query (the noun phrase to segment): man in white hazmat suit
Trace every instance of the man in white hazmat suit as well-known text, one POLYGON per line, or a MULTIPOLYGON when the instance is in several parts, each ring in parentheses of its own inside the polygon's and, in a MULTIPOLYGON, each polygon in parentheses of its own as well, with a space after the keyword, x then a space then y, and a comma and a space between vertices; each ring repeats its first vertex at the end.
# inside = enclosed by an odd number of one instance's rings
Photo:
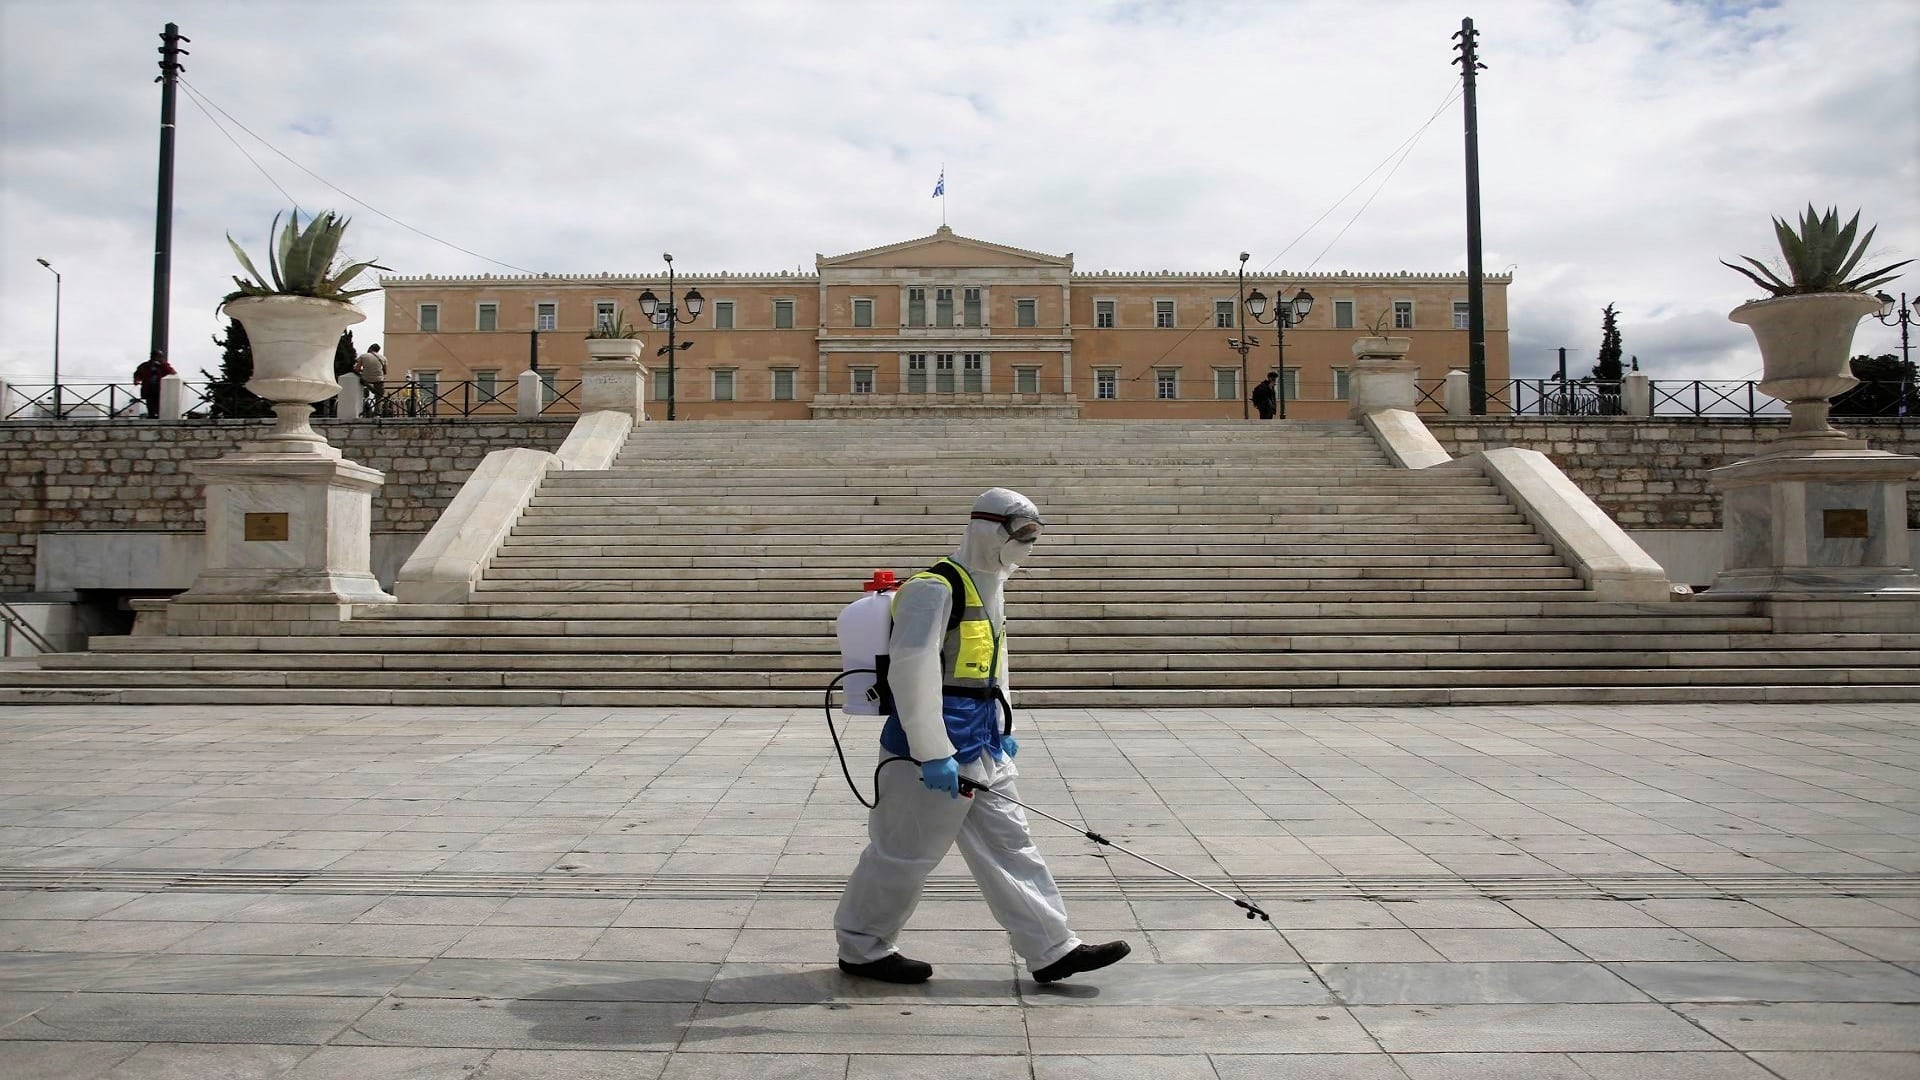
POLYGON ((1006 687, 1004 584, 1009 574, 1031 550, 1044 525, 1034 504, 1018 492, 994 487, 976 500, 963 541, 951 559, 904 582, 894 600, 887 678, 895 705, 881 735, 882 756, 908 756, 923 763, 918 771, 904 763, 882 768, 869 824, 870 842, 861 856, 835 916, 840 968, 849 974, 897 983, 918 983, 932 976, 931 965, 898 954, 893 943, 918 904, 924 881, 956 842, 990 906, 1037 981, 1046 983, 1113 964, 1131 951, 1126 942, 1084 945, 1069 927, 1063 901, 1018 806, 987 793, 960 798, 959 776, 1017 797, 1016 740, 1003 732, 998 697, 1006 687))

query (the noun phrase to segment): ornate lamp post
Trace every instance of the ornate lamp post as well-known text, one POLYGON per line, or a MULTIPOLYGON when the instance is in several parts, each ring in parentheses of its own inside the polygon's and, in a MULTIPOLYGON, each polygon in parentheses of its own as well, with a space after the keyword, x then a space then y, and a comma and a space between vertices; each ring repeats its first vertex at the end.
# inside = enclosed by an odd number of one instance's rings
POLYGON ((1268 298, 1256 288, 1243 302, 1253 322, 1274 325, 1276 330, 1278 379, 1276 389, 1277 418, 1284 420, 1287 416, 1284 356, 1284 331, 1288 326, 1297 325, 1307 317, 1313 306, 1313 296, 1302 287, 1290 301, 1284 298, 1284 287, 1276 286, 1272 317, 1264 317, 1267 310, 1268 298))
POLYGON ((62 276, 45 258, 37 258, 36 262, 53 273, 56 279, 56 295, 53 358, 53 393, 54 413, 56 420, 63 417, 61 397, 60 372, 61 291, 62 287, 62 276))
POLYGON ((665 355, 668 360, 667 387, 668 421, 676 418, 675 358, 678 351, 692 347, 693 341, 676 342, 675 328, 678 324, 696 319, 703 308, 704 300, 697 288, 689 290, 684 299, 684 314, 676 300, 673 255, 662 254, 668 270, 667 298, 663 304, 650 289, 639 294, 638 301, 643 313, 653 325, 665 327, 669 342, 657 351, 657 355, 665 355))
POLYGON ((1882 305, 1874 317, 1884 325, 1892 326, 1896 325, 1900 328, 1902 368, 1901 408, 1903 415, 1911 410, 1909 404, 1912 397, 1912 370, 1910 356, 1909 327, 1920 321, 1916 318, 1905 293, 1900 294, 1897 310, 1894 298, 1884 292, 1875 294, 1882 305))

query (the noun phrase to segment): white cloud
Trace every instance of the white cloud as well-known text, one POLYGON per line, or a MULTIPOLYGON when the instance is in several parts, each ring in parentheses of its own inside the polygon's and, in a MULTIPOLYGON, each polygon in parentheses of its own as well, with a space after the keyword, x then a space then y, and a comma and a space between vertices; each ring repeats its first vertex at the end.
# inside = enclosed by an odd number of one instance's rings
MULTIPOLYGON (((813 257, 926 234, 941 218, 930 185, 946 163, 949 221, 963 234, 1075 256, 1080 269, 1227 269, 1242 249, 1278 270, 1452 270, 1465 268, 1460 106, 1444 110, 1358 221, 1371 181, 1296 244, 1286 247, 1436 110, 1455 82, 1451 45, 1459 14, 1427 2, 1033 4, 830 0, 562 3, 133 4, 15 0, 0 6, 0 33, 11 46, 0 89, 0 374, 44 378, 51 341, 52 280, 32 259, 46 256, 66 277, 62 361, 67 377, 124 378, 148 347, 156 136, 155 35, 169 16, 193 39, 186 78, 239 120, 322 176, 416 227, 511 265, 544 271, 649 271, 665 249, 687 270, 810 269, 813 257)), ((1637 0, 1572 4, 1482 0, 1480 119, 1488 270, 1517 263, 1511 301, 1516 372, 1545 374, 1562 344, 1575 374, 1590 368, 1605 304, 1619 305, 1626 349, 1658 378, 1743 377, 1759 366, 1749 333, 1724 317, 1753 290, 1716 259, 1772 252, 1769 218, 1815 202, 1865 210, 1886 262, 1920 252, 1920 8, 1903 0, 1763 5, 1637 0)), ((214 365, 215 308, 234 271, 223 232, 258 250, 282 197, 182 94, 174 236, 172 357, 183 373, 214 365)), ((241 135, 250 152, 304 205, 354 212, 352 248, 405 272, 476 273, 503 268, 432 242, 359 208, 241 135)), ((1855 348, 1884 352, 1898 336, 1868 320, 1855 348)))

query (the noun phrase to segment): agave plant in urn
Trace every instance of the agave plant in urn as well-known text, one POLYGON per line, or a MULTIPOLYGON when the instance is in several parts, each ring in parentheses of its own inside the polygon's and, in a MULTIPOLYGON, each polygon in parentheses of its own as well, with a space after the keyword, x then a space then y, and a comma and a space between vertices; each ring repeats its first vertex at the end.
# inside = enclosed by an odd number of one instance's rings
POLYGON ((1771 298, 1749 302, 1730 313, 1729 319, 1752 328, 1764 360, 1760 391, 1787 402, 1792 417, 1784 439, 1811 445, 1847 438, 1828 423, 1829 399, 1857 383, 1849 369, 1849 354, 1855 326, 1862 317, 1878 310, 1881 302, 1870 293, 1912 259, 1864 272, 1857 271, 1876 231, 1871 228, 1856 241, 1859 213, 1842 227, 1834 207, 1821 214, 1810 204, 1796 228, 1782 219, 1773 220, 1787 275, 1783 276, 1754 257, 1740 256, 1751 268, 1721 261, 1771 293, 1771 298))
POLYGON ((269 274, 262 274, 230 234, 227 241, 249 276, 233 278, 238 288, 224 298, 223 313, 244 325, 252 350, 254 370, 246 389, 272 403, 279 422, 263 441, 272 448, 289 452, 328 453, 332 449, 309 425, 312 404, 335 396, 339 392, 332 365, 337 342, 344 329, 365 319, 351 299, 376 289, 351 290, 346 287, 367 269, 387 269, 370 260, 336 265, 341 242, 350 220, 326 210, 313 217, 303 227, 296 208, 283 229, 276 213, 269 235, 269 274))

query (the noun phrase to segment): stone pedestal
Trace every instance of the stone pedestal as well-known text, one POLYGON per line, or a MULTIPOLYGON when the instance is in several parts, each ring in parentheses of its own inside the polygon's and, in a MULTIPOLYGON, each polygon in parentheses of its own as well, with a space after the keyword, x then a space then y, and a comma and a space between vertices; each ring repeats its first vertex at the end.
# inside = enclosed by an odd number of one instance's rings
POLYGON ((1710 592, 1711 598, 1834 599, 1871 594, 1920 597, 1920 575, 1913 570, 1906 519, 1907 484, 1920 473, 1920 458, 1867 449, 1865 442, 1820 436, 1810 439, 1824 448, 1807 449, 1789 445, 1800 440, 1780 440, 1774 453, 1709 471, 1709 482, 1723 494, 1723 567, 1710 592))
POLYGON ((335 632, 350 615, 352 603, 394 603, 370 571, 371 496, 384 483, 381 472, 342 459, 331 446, 319 452, 262 452, 253 445, 221 458, 188 466, 206 490, 205 567, 190 590, 174 598, 167 608, 168 631, 176 635, 274 635, 335 632))
POLYGON ((1349 416, 1355 418, 1386 410, 1414 410, 1418 399, 1416 381, 1419 365, 1406 357, 1413 343, 1409 338, 1365 337, 1353 344, 1355 360, 1350 372, 1350 397, 1349 416))
POLYGON ((645 387, 648 370, 640 359, 645 349, 639 339, 590 339, 586 342, 589 360, 582 366, 581 412, 612 411, 631 416, 637 422, 645 420, 645 387))

